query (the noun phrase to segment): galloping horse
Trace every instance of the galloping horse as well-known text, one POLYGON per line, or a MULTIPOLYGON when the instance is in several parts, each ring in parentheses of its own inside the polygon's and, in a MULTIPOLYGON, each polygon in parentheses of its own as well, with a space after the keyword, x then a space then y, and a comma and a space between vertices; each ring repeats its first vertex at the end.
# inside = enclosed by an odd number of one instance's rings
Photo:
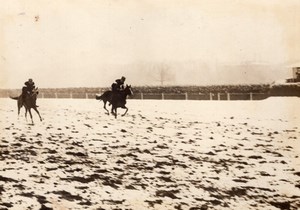
POLYGON ((37 113, 41 121, 42 121, 42 119, 38 110, 37 109, 36 103, 38 92, 38 88, 34 88, 36 89, 33 89, 31 94, 27 94, 25 98, 25 100, 24 101, 21 94, 19 97, 9 97, 12 99, 17 100, 18 110, 18 115, 19 117, 21 107, 24 105, 25 109, 25 117, 27 120, 27 112, 29 112, 31 118, 32 124, 34 124, 31 111, 31 108, 35 110, 37 113))
POLYGON ((125 113, 121 116, 123 116, 128 112, 128 108, 125 106, 126 102, 126 99, 128 95, 133 95, 133 92, 131 88, 131 85, 126 85, 126 86, 123 91, 121 91, 113 97, 113 95, 112 91, 108 91, 104 92, 101 96, 97 96, 96 94, 96 99, 99 100, 103 100, 104 104, 104 108, 107 112, 108 115, 109 113, 109 112, 106 107, 106 103, 109 102, 112 106, 111 113, 115 115, 115 118, 117 118, 117 108, 121 108, 126 109, 125 113))

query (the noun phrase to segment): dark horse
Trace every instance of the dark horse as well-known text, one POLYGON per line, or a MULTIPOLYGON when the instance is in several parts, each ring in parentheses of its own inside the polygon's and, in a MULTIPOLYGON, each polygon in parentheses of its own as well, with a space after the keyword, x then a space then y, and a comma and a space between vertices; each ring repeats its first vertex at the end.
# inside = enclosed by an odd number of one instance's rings
POLYGON ((34 109, 37 113, 41 121, 42 121, 42 119, 38 110, 37 109, 36 103, 38 92, 38 88, 34 88, 31 94, 27 94, 24 101, 23 100, 22 95, 21 95, 18 97, 9 97, 15 100, 17 100, 18 110, 18 115, 19 117, 21 107, 24 106, 25 108, 25 116, 27 120, 27 112, 29 112, 31 118, 32 124, 34 124, 31 111, 31 108, 34 109))
POLYGON ((128 112, 128 108, 125 106, 126 102, 126 99, 128 95, 133 95, 133 92, 131 88, 131 85, 126 85, 126 86, 123 91, 121 91, 118 93, 113 97, 113 93, 112 91, 108 91, 104 92, 101 96, 97 96, 96 94, 96 99, 99 100, 103 100, 104 104, 104 108, 107 112, 108 115, 109 113, 109 112, 106 107, 106 103, 109 102, 112 106, 111 113, 115 115, 115 118, 117 118, 117 108, 121 108, 126 109, 125 113, 121 116, 123 116, 128 112))

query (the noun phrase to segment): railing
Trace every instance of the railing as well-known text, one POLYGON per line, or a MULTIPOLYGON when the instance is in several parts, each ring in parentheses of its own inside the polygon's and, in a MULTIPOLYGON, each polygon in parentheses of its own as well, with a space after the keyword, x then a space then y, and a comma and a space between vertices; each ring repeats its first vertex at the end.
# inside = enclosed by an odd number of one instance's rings
MULTIPOLYGON (((255 93, 249 92, 251 93, 137 93, 130 97, 128 97, 129 99, 152 100, 262 100, 268 98, 270 95, 267 93, 255 93)), ((73 92, 44 92, 40 91, 39 98, 50 98, 61 99, 65 98, 74 99, 95 99, 95 95, 100 93, 95 93, 73 92)), ((0 93, 0 97, 3 98, 9 97, 10 95, 15 96, 20 94, 18 93, 5 92, 7 93, 0 93)))
POLYGON ((260 100, 265 99, 269 97, 269 94, 265 93, 205 93, 180 93, 182 94, 171 93, 165 94, 167 93, 159 93, 155 94, 147 93, 138 93, 131 97, 129 98, 136 99, 140 99, 144 100, 148 99, 157 100, 260 100))

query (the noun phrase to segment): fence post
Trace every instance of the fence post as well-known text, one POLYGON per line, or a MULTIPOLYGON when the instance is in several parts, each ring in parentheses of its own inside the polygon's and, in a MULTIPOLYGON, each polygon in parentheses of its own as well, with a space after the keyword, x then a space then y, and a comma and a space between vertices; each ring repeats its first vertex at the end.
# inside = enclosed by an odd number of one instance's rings
POLYGON ((73 96, 72 92, 70 92, 70 93, 70 97, 72 100, 73 96))
POLYGON ((164 100, 164 93, 162 93, 162 100, 164 100))
POLYGON ((141 100, 143 100, 143 93, 141 91, 141 100))
POLYGON ((41 96, 43 99, 44 97, 44 93, 42 91, 41 96))
POLYGON ((211 92, 210 94, 210 100, 212 100, 213 99, 212 94, 211 92))
POLYGON ((86 97, 87 100, 88 98, 88 93, 85 93, 86 97))
POLYGON ((57 92, 55 92, 55 97, 57 100, 58 97, 57 92))
POLYGON ((230 100, 230 93, 227 93, 227 100, 230 100))
POLYGON ((250 100, 253 100, 253 94, 254 93, 250 92, 250 100))
POLYGON ((188 93, 186 91, 185 96, 185 100, 188 100, 188 93))
POLYGON ((220 99, 220 93, 217 93, 217 97, 219 101, 220 99))

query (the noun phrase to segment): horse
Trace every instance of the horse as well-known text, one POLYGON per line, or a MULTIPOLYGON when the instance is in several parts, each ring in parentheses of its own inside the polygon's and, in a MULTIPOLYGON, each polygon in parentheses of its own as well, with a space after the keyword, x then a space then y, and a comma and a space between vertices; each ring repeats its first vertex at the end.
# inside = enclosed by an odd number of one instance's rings
POLYGON ((17 100, 18 111, 18 115, 19 117, 21 107, 24 106, 25 108, 25 117, 27 121, 27 112, 29 112, 31 118, 32 124, 34 124, 31 111, 31 108, 35 110, 37 113, 40 119, 41 122, 42 120, 42 119, 38 110, 37 109, 36 103, 38 92, 38 88, 34 88, 36 89, 33 89, 31 94, 27 94, 24 101, 22 95, 18 96, 20 97, 9 97, 12 99, 17 100))
POLYGON ((126 99, 128 95, 133 95, 133 92, 131 88, 131 85, 126 85, 126 86, 123 91, 121 91, 113 96, 111 100, 112 110, 111 108, 111 113, 115 115, 115 118, 117 118, 117 108, 121 108, 126 109, 125 113, 121 116, 123 116, 128 112, 128 108, 125 106, 126 102, 126 99))
POLYGON ((106 109, 106 104, 108 101, 111 105, 112 95, 112 91, 105 91, 101 96, 97 95, 96 96, 96 100, 102 100, 104 103, 104 109, 106 110, 108 115, 109 115, 109 112, 107 108, 106 109))

